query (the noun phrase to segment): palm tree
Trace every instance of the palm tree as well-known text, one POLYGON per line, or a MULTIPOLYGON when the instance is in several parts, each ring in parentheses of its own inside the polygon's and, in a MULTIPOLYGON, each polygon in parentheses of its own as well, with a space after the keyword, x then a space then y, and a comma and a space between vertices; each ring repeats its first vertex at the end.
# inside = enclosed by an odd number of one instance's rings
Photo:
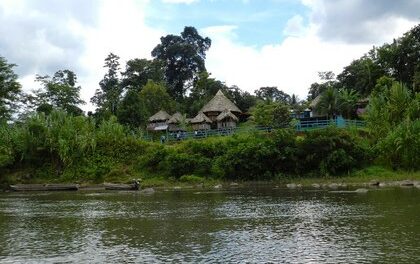
POLYGON ((337 104, 338 100, 337 91, 331 86, 329 86, 321 95, 320 99, 317 105, 316 106, 317 111, 322 114, 325 114, 329 118, 333 116, 338 112, 337 109, 337 104))
POLYGON ((351 118, 353 114, 354 115, 357 105, 358 99, 359 101, 360 96, 358 92, 352 89, 341 89, 338 93, 338 109, 341 114, 346 118, 351 118))

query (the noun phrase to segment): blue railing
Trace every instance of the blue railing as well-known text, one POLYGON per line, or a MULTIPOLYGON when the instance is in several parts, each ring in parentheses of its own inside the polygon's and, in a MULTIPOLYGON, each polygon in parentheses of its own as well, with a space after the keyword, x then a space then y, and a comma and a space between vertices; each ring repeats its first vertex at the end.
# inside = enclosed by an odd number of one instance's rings
MULTIPOLYGON (((258 131, 269 132, 275 129, 284 128, 288 126, 279 127, 253 126, 255 127, 243 127, 229 128, 217 129, 205 130, 178 132, 173 133, 169 132, 163 135, 165 142, 170 141, 179 141, 189 139, 198 139, 210 137, 221 136, 229 136, 235 134, 255 132, 258 131)), ((296 131, 305 131, 315 129, 322 129, 330 126, 334 126, 342 128, 349 127, 354 127, 359 128, 365 126, 365 122, 360 120, 351 120, 340 118, 325 120, 298 120, 294 126, 296 131)), ((146 140, 153 140, 150 135, 145 135, 144 138, 146 140)), ((156 140, 160 140, 157 137, 156 140)))

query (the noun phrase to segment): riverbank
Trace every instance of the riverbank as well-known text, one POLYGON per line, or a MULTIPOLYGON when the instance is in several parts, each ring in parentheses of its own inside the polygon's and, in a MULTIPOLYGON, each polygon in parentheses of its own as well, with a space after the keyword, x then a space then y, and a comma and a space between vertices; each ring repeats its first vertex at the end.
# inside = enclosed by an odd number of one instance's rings
MULTIPOLYGON (((337 188, 374 186, 397 186, 406 185, 411 182, 413 186, 420 186, 420 171, 413 172, 405 171, 394 171, 378 166, 372 166, 360 170, 356 170, 352 174, 337 176, 301 177, 291 177, 283 176, 271 181, 228 181, 212 178, 199 177, 193 175, 182 177, 178 179, 154 176, 145 177, 141 179, 141 188, 174 189, 189 189, 193 188, 202 189, 214 189, 229 188, 241 186, 264 185, 270 185, 280 187, 296 188, 303 187, 330 188, 334 189, 337 188)), ((7 179, 11 182, 3 182, 3 189, 7 189, 8 184, 24 183, 28 184, 69 183, 67 182, 49 181, 45 179, 33 179, 24 181, 17 179, 12 176, 7 179)), ((81 186, 81 190, 99 190, 103 189, 104 183, 86 182, 75 182, 81 186)), ((114 177, 112 183, 126 183, 131 179, 127 179, 126 174, 121 177, 114 177)))

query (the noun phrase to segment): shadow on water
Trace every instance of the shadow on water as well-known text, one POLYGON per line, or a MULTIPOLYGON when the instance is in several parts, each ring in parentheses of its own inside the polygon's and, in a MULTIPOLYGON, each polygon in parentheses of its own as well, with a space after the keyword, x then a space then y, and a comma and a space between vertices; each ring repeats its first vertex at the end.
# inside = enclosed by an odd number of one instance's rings
POLYGON ((373 262, 410 263, 418 262, 420 253, 420 189, 408 189, 374 190, 364 194, 332 193, 321 190, 291 190, 247 187, 223 192, 204 192, 192 191, 160 192, 147 196, 134 192, 21 193, 0 194, 0 263, 57 262, 88 262, 92 263, 115 262, 192 262, 196 263, 213 261, 220 262, 292 262, 369 263, 373 262))

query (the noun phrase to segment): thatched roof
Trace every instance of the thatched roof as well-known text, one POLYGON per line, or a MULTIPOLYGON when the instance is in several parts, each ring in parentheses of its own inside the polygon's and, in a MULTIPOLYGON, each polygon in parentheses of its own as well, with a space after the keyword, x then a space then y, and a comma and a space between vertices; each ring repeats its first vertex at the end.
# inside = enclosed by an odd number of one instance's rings
POLYGON ((200 111, 204 113, 209 112, 222 112, 226 109, 232 112, 236 112, 241 113, 241 110, 231 101, 225 96, 221 90, 219 90, 216 94, 200 111))
POLYGON ((181 121, 184 117, 178 112, 177 112, 168 120, 168 124, 177 124, 181 122, 181 121))
POLYGON ((171 117, 166 111, 162 110, 161 110, 149 118, 150 123, 151 122, 162 121, 166 121, 170 119, 171 117))
POLYGON ((199 112, 195 117, 190 120, 190 123, 194 124, 195 123, 212 123, 212 122, 203 112, 199 112))
POLYGON ((312 100, 309 106, 311 108, 316 108, 316 107, 320 100, 322 95, 320 94, 312 100))
POLYGON ((237 122, 238 120, 238 118, 230 111, 226 109, 223 112, 218 115, 216 119, 217 121, 221 121, 227 118, 230 118, 237 122))

